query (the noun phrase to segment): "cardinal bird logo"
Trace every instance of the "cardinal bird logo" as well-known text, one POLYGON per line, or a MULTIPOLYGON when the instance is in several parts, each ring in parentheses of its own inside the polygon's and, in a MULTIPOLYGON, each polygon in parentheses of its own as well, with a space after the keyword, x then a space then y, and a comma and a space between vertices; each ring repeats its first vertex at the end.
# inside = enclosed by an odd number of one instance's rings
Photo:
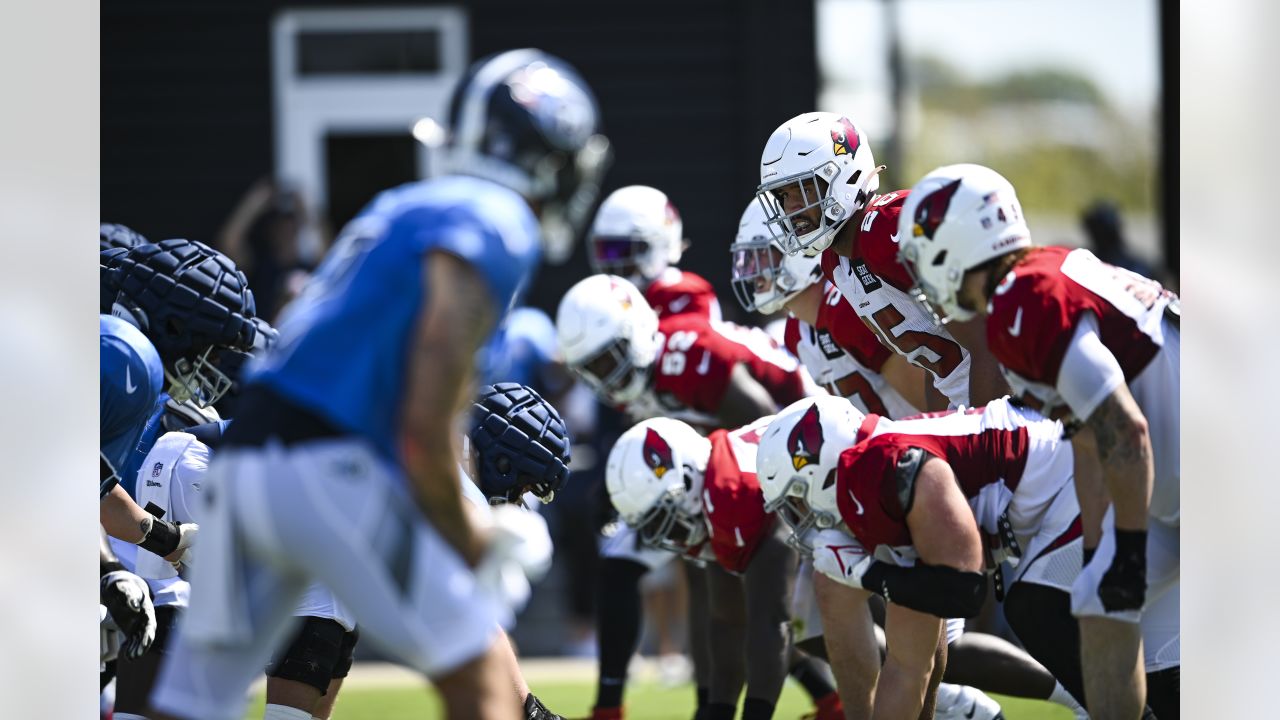
POLYGON ((801 418, 791 433, 788 440, 788 449, 792 457, 794 469, 798 471, 810 464, 817 462, 823 441, 823 433, 818 412, 818 408, 815 403, 801 418))
POLYGON ((836 123, 831 132, 834 154, 838 156, 843 155, 855 155, 860 143, 860 134, 850 120, 842 116, 836 123))
POLYGON ((630 296, 625 287, 613 279, 610 279, 610 289, 613 295, 618 301, 625 311, 630 309, 632 305, 630 296))
POLYGON ((666 472, 674 469, 674 463, 672 451, 668 443, 651 427, 647 432, 642 448, 642 452, 645 462, 660 480, 666 472))
POLYGON ((952 198, 960 185, 962 179, 958 178, 925 196, 916 209, 914 219, 913 236, 918 237, 922 235, 932 240, 947 211, 952 198))

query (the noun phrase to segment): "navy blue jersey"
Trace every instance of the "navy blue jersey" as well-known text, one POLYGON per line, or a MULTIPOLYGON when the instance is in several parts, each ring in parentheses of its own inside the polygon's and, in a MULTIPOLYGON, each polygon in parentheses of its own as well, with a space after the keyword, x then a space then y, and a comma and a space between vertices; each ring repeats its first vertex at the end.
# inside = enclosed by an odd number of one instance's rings
POLYGON ((308 286, 285 311, 279 325, 280 341, 260 359, 251 362, 245 380, 246 386, 262 385, 333 424, 338 429, 365 439, 394 460, 411 347, 429 292, 426 258, 434 251, 445 251, 471 264, 484 279, 500 317, 514 304, 537 264, 541 249, 537 220, 523 197, 488 180, 448 175, 438 179, 408 184, 381 193, 344 231, 308 286))

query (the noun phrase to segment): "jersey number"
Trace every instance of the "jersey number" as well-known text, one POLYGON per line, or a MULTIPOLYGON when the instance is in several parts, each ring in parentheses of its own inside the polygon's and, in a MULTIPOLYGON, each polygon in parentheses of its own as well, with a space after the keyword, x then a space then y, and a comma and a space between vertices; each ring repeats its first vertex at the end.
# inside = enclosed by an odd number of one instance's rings
POLYGON ((850 399, 855 395, 861 398, 868 413, 889 417, 889 413, 882 400, 875 391, 868 380, 860 372, 854 372, 833 382, 830 389, 834 394, 850 399))
POLYGON ((683 373, 687 365, 687 353, 697 338, 697 333, 690 331, 677 331, 670 336, 666 343, 666 351, 663 356, 661 364, 661 372, 665 375, 679 375, 683 373))
POLYGON ((905 321, 905 318, 897 308, 890 304, 873 313, 868 324, 886 346, 896 348, 913 363, 926 369, 939 378, 946 378, 963 362, 963 352, 959 345, 952 341, 937 335, 921 331, 905 330, 897 334, 892 333, 893 329, 905 321), (923 353, 911 355, 922 348, 927 349, 937 356, 937 360, 931 360, 923 353))

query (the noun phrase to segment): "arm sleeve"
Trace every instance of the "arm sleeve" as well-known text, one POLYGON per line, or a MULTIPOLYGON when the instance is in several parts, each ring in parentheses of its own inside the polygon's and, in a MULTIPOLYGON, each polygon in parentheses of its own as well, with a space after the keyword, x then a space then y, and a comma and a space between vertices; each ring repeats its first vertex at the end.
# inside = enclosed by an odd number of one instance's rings
POLYGON ((1087 419, 1102 401, 1124 382, 1124 375, 1118 361, 1099 337, 1096 317, 1086 312, 1079 320, 1071 342, 1063 358, 1056 385, 1058 392, 1078 418, 1087 419))

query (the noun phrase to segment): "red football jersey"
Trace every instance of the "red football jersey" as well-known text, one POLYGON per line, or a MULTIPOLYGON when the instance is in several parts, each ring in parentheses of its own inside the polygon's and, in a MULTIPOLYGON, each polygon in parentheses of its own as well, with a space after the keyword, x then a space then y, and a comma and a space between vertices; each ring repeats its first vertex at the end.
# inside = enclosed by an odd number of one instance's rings
POLYGON ((709 435, 712 448, 704 478, 703 495, 703 513, 709 532, 709 544, 718 562, 725 570, 735 573, 743 572, 761 543, 774 528, 774 515, 764 511, 764 498, 756 475, 756 454, 760 437, 774 416, 767 416, 747 426, 730 431, 718 430, 709 435))
POLYGON ((968 354, 943 327, 938 326, 929 312, 909 293, 913 283, 905 268, 898 261, 898 219, 910 190, 898 190, 879 196, 869 204, 856 237, 852 258, 843 257, 829 249, 821 256, 823 273, 837 288, 862 321, 878 336, 881 342, 933 376, 935 387, 955 406, 968 403, 968 376, 970 363, 968 354))
POLYGON ((658 325, 663 342, 654 367, 653 392, 661 406, 684 408, 712 416, 717 415, 735 365, 743 363, 753 377, 763 385, 777 404, 782 407, 806 396, 805 380, 797 360, 774 342, 763 330, 719 322, 708 322, 695 315, 687 313, 663 318, 658 325))
POLYGON ((915 414, 918 410, 907 401, 879 373, 892 354, 863 323, 833 285, 827 285, 825 301, 819 308, 815 325, 810 325, 792 316, 787 319, 784 334, 785 346, 798 358, 816 382, 833 394, 847 398, 864 413, 873 413, 894 418, 915 414))
POLYGON ((932 413, 898 421, 868 415, 858 430, 856 445, 841 454, 837 468, 837 502, 842 519, 857 539, 869 549, 881 545, 896 547, 912 545, 894 471, 901 454, 911 448, 920 448, 950 464, 960 488, 973 509, 979 526, 994 534, 1000 516, 1017 493, 1021 498, 1017 511, 1026 517, 1012 518, 1016 526, 1031 525, 1035 516, 1047 509, 1056 494, 1072 481, 1071 447, 1061 439, 1061 425, 1000 399, 980 408, 960 412, 932 413))
POLYGON ((1085 313, 1092 313, 1097 319, 1100 339, 1117 359, 1127 381, 1131 383, 1159 351, 1163 342, 1162 322, 1166 308, 1177 297, 1156 282, 1126 270, 1101 262, 1089 250, 1057 247, 1036 248, 1000 281, 990 301, 986 330, 988 343, 995 358, 1000 362, 1015 393, 1049 409, 1061 404, 1055 390, 1061 365, 1079 319, 1085 313))
POLYGON ((699 275, 669 266, 664 272, 651 282, 644 292, 645 298, 660 318, 686 313, 692 314, 709 321, 720 321, 722 317, 718 299, 711 284, 699 275))

